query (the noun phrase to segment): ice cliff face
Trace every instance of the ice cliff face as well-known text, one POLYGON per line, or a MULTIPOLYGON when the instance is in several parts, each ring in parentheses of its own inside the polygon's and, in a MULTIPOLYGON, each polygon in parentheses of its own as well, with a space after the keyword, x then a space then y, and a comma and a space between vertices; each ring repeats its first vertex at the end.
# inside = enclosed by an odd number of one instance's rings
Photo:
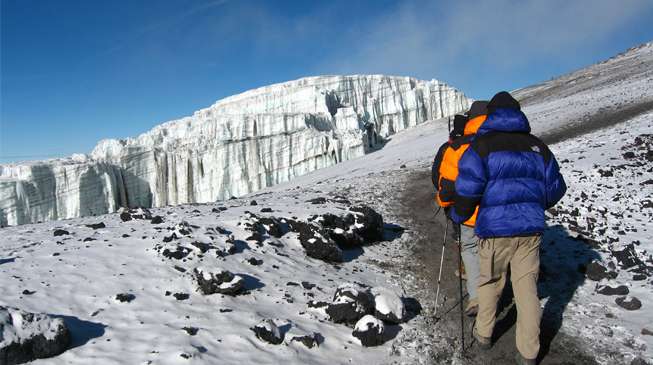
POLYGON ((66 159, 15 165, 0 166, 0 226, 107 213, 121 206, 160 206, 196 202, 208 202, 245 194, 342 161, 358 157, 380 146, 388 136, 426 121, 449 116, 466 109, 470 102, 462 93, 439 81, 422 81, 411 78, 376 75, 310 77, 256 89, 220 100, 208 108, 197 111, 191 116, 162 124, 135 138, 101 141, 89 156, 76 156, 66 159))

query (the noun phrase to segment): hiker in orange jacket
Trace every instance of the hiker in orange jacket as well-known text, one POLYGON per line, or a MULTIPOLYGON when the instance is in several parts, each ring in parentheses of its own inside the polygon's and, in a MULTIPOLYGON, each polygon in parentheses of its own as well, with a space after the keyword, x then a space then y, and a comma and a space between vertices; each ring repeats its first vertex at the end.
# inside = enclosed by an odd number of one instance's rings
MULTIPOLYGON (((436 189, 436 200, 439 206, 443 207, 447 216, 454 202, 455 190, 455 182, 458 175, 458 162, 471 143, 477 131, 487 116, 487 101, 475 101, 472 105, 466 116, 457 115, 454 119, 454 128, 450 136, 450 140, 441 146, 433 162, 432 173, 433 182, 436 189)), ((457 233, 460 228, 461 246, 461 252, 466 274, 466 285, 469 297, 465 312, 469 316, 474 316, 478 311, 477 287, 480 274, 477 243, 478 239, 474 233, 474 227, 478 210, 473 215, 461 225, 453 224, 457 233)))

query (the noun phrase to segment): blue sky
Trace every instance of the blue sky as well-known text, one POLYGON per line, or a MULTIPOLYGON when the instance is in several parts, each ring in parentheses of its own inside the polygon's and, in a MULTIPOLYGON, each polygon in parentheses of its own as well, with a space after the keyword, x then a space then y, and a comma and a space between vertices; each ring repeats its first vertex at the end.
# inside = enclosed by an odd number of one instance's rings
POLYGON ((0 162, 68 155, 75 152, 89 152, 99 139, 133 136, 165 121, 185 116, 222 98, 251 88, 310 75, 327 74, 378 73, 441 79, 475 98, 488 98, 497 90, 510 90, 542 81, 604 59, 633 46, 653 39, 653 0, 542 0, 392 1, 380 0, 280 1, 232 0, 117 0, 113 1, 85 0, 1 0, 1 31, 0 162))

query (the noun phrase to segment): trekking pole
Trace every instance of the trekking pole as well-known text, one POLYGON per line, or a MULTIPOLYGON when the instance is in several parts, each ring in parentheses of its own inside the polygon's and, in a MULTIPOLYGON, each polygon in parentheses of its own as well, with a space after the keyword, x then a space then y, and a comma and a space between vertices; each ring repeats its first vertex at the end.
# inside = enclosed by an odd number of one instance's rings
POLYGON ((437 283, 436 295, 435 304, 435 312, 434 316, 437 318, 438 303, 440 288, 443 263, 445 246, 448 228, 449 219, 445 216, 445 227, 443 240, 441 257, 439 271, 437 283))
MULTIPOLYGON (((460 306, 460 310, 461 332, 461 353, 464 353, 465 349, 464 340, 464 319, 463 300, 462 277, 462 272, 460 272, 459 279, 459 284, 460 306)), ((459 268, 462 267, 462 260, 461 237, 461 228, 459 224, 459 228, 457 233, 458 249, 458 258, 459 268)))

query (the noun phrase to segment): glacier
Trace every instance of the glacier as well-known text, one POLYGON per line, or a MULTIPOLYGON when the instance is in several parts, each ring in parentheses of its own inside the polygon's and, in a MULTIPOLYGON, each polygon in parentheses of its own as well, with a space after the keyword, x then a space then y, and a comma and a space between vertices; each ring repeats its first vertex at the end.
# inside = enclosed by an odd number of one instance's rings
POLYGON ((430 120, 451 116, 468 108, 471 102, 463 93, 440 81, 380 75, 353 75, 308 77, 255 89, 219 100, 210 107, 197 111, 191 116, 164 123, 134 138, 101 140, 90 154, 77 154, 68 158, 0 165, 0 226, 14 225, 110 213, 122 207, 155 207, 188 203, 204 203, 247 194, 269 186, 285 182, 309 172, 361 156, 380 147, 394 133, 430 120))

